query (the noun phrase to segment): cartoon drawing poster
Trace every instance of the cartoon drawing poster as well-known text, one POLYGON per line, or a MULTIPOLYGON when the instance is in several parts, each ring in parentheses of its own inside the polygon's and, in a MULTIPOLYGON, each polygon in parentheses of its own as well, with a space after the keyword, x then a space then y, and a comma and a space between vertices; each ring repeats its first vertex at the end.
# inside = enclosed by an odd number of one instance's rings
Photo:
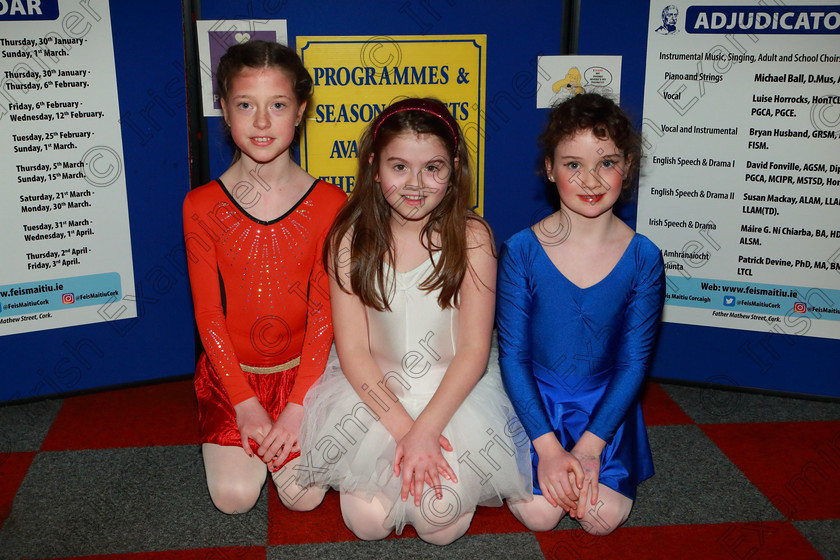
POLYGON ((136 305, 120 118, 109 5, 107 1, 44 0, 40 2, 10 3, 10 9, 0 11, 3 29, 0 45, 0 167, 5 184, 0 195, 0 229, 4 243, 0 273, 0 335, 6 335, 136 317, 136 305))
POLYGON ((840 338, 840 166, 840 88, 840 5, 822 2, 753 4, 717 1, 695 5, 688 2, 652 2, 650 6, 643 128, 645 149, 640 186, 637 229, 658 244, 665 260, 667 287, 664 321, 824 338, 840 338))
POLYGON ((569 56, 542 56, 538 58, 537 108, 548 108, 575 95, 583 93, 597 93, 611 98, 618 103, 620 99, 621 56, 587 56, 571 55, 569 56))

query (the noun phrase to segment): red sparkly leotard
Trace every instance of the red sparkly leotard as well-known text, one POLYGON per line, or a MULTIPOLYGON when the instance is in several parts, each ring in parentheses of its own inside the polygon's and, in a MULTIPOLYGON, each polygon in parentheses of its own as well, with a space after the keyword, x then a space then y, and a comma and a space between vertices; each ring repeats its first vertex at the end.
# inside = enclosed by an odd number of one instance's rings
POLYGON ((282 216, 268 223, 255 219, 232 197, 218 180, 191 191, 187 196, 183 208, 186 250, 197 326, 205 352, 199 360, 195 379, 202 443, 241 446, 233 406, 255 395, 274 421, 288 402, 302 404, 306 392, 322 373, 332 340, 332 332, 328 280, 321 258, 323 242, 335 215, 346 199, 344 192, 333 185, 317 180, 298 203, 282 216), (260 371, 243 371, 241 364, 258 368, 274 368, 285 363, 287 370, 263 375, 260 371))

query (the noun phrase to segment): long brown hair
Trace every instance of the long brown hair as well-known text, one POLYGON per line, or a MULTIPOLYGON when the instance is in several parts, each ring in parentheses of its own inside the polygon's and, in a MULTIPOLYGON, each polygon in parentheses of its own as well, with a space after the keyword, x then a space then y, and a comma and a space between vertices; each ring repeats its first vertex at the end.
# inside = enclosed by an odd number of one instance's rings
POLYGON ((406 132, 434 135, 442 141, 449 155, 449 185, 440 203, 430 214, 420 233, 421 241, 434 259, 434 269, 419 287, 428 292, 440 289, 438 304, 443 308, 458 305, 458 293, 468 268, 467 249, 467 222, 475 219, 490 231, 489 225, 471 210, 472 177, 467 147, 460 129, 444 104, 437 100, 425 98, 401 101, 401 109, 393 111, 396 104, 382 112, 370 124, 361 137, 358 151, 359 166, 353 193, 336 217, 324 247, 324 261, 331 263, 338 284, 346 292, 355 294, 367 306, 379 311, 390 310, 389 297, 393 292, 395 279, 392 274, 389 285, 384 263, 396 264, 391 227, 391 208, 375 178, 379 167, 379 155, 395 137, 406 132), (336 270, 350 258, 349 289, 336 270), (341 254, 341 241, 349 235, 350 254, 341 254), (411 109, 413 105, 424 109, 411 109))

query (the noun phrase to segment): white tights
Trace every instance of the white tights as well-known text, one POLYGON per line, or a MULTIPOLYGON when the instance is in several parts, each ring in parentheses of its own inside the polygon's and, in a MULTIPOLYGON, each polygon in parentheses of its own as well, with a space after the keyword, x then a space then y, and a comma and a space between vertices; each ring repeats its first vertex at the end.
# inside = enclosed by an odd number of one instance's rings
MULTIPOLYGON (((604 485, 599 483, 599 490, 598 503, 594 506, 589 504, 583 519, 579 521, 583 530, 592 535, 608 535, 626 521, 634 501, 604 485)), ((534 495, 533 500, 508 501, 508 507, 517 519, 531 531, 548 531, 554 529, 559 522, 566 513, 561 507, 553 507, 542 495, 534 495)))
MULTIPOLYGON (((204 443, 202 449, 208 488, 214 505, 223 512, 229 514, 244 513, 250 510, 256 503, 266 479, 267 469, 266 464, 257 456, 249 457, 241 447, 226 446, 204 443)), ((294 468, 300 458, 296 458, 272 475, 280 499, 287 508, 297 511, 309 511, 319 506, 327 489, 314 486, 307 488, 298 485, 294 477, 294 468)))
MULTIPOLYGON (((355 494, 342 492, 340 496, 341 511, 345 524, 360 540, 380 540, 388 536, 393 531, 394 526, 385 524, 388 509, 378 498, 374 497, 369 501, 355 494)), ((421 539, 432 544, 441 545, 446 545, 456 540, 465 534, 470 525, 474 512, 469 512, 462 515, 446 526, 441 527, 426 523, 418 523, 413 526, 421 539)))

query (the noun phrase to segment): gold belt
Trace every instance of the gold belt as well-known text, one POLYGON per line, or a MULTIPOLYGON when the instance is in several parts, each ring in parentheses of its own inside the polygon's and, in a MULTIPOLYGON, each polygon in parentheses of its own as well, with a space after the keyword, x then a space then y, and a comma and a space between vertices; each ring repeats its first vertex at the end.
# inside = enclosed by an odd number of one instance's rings
POLYGON ((256 366, 249 366, 244 364, 240 364, 242 371, 255 374, 271 374, 286 371, 299 365, 301 360, 299 356, 285 363, 273 366, 262 367, 256 366))

